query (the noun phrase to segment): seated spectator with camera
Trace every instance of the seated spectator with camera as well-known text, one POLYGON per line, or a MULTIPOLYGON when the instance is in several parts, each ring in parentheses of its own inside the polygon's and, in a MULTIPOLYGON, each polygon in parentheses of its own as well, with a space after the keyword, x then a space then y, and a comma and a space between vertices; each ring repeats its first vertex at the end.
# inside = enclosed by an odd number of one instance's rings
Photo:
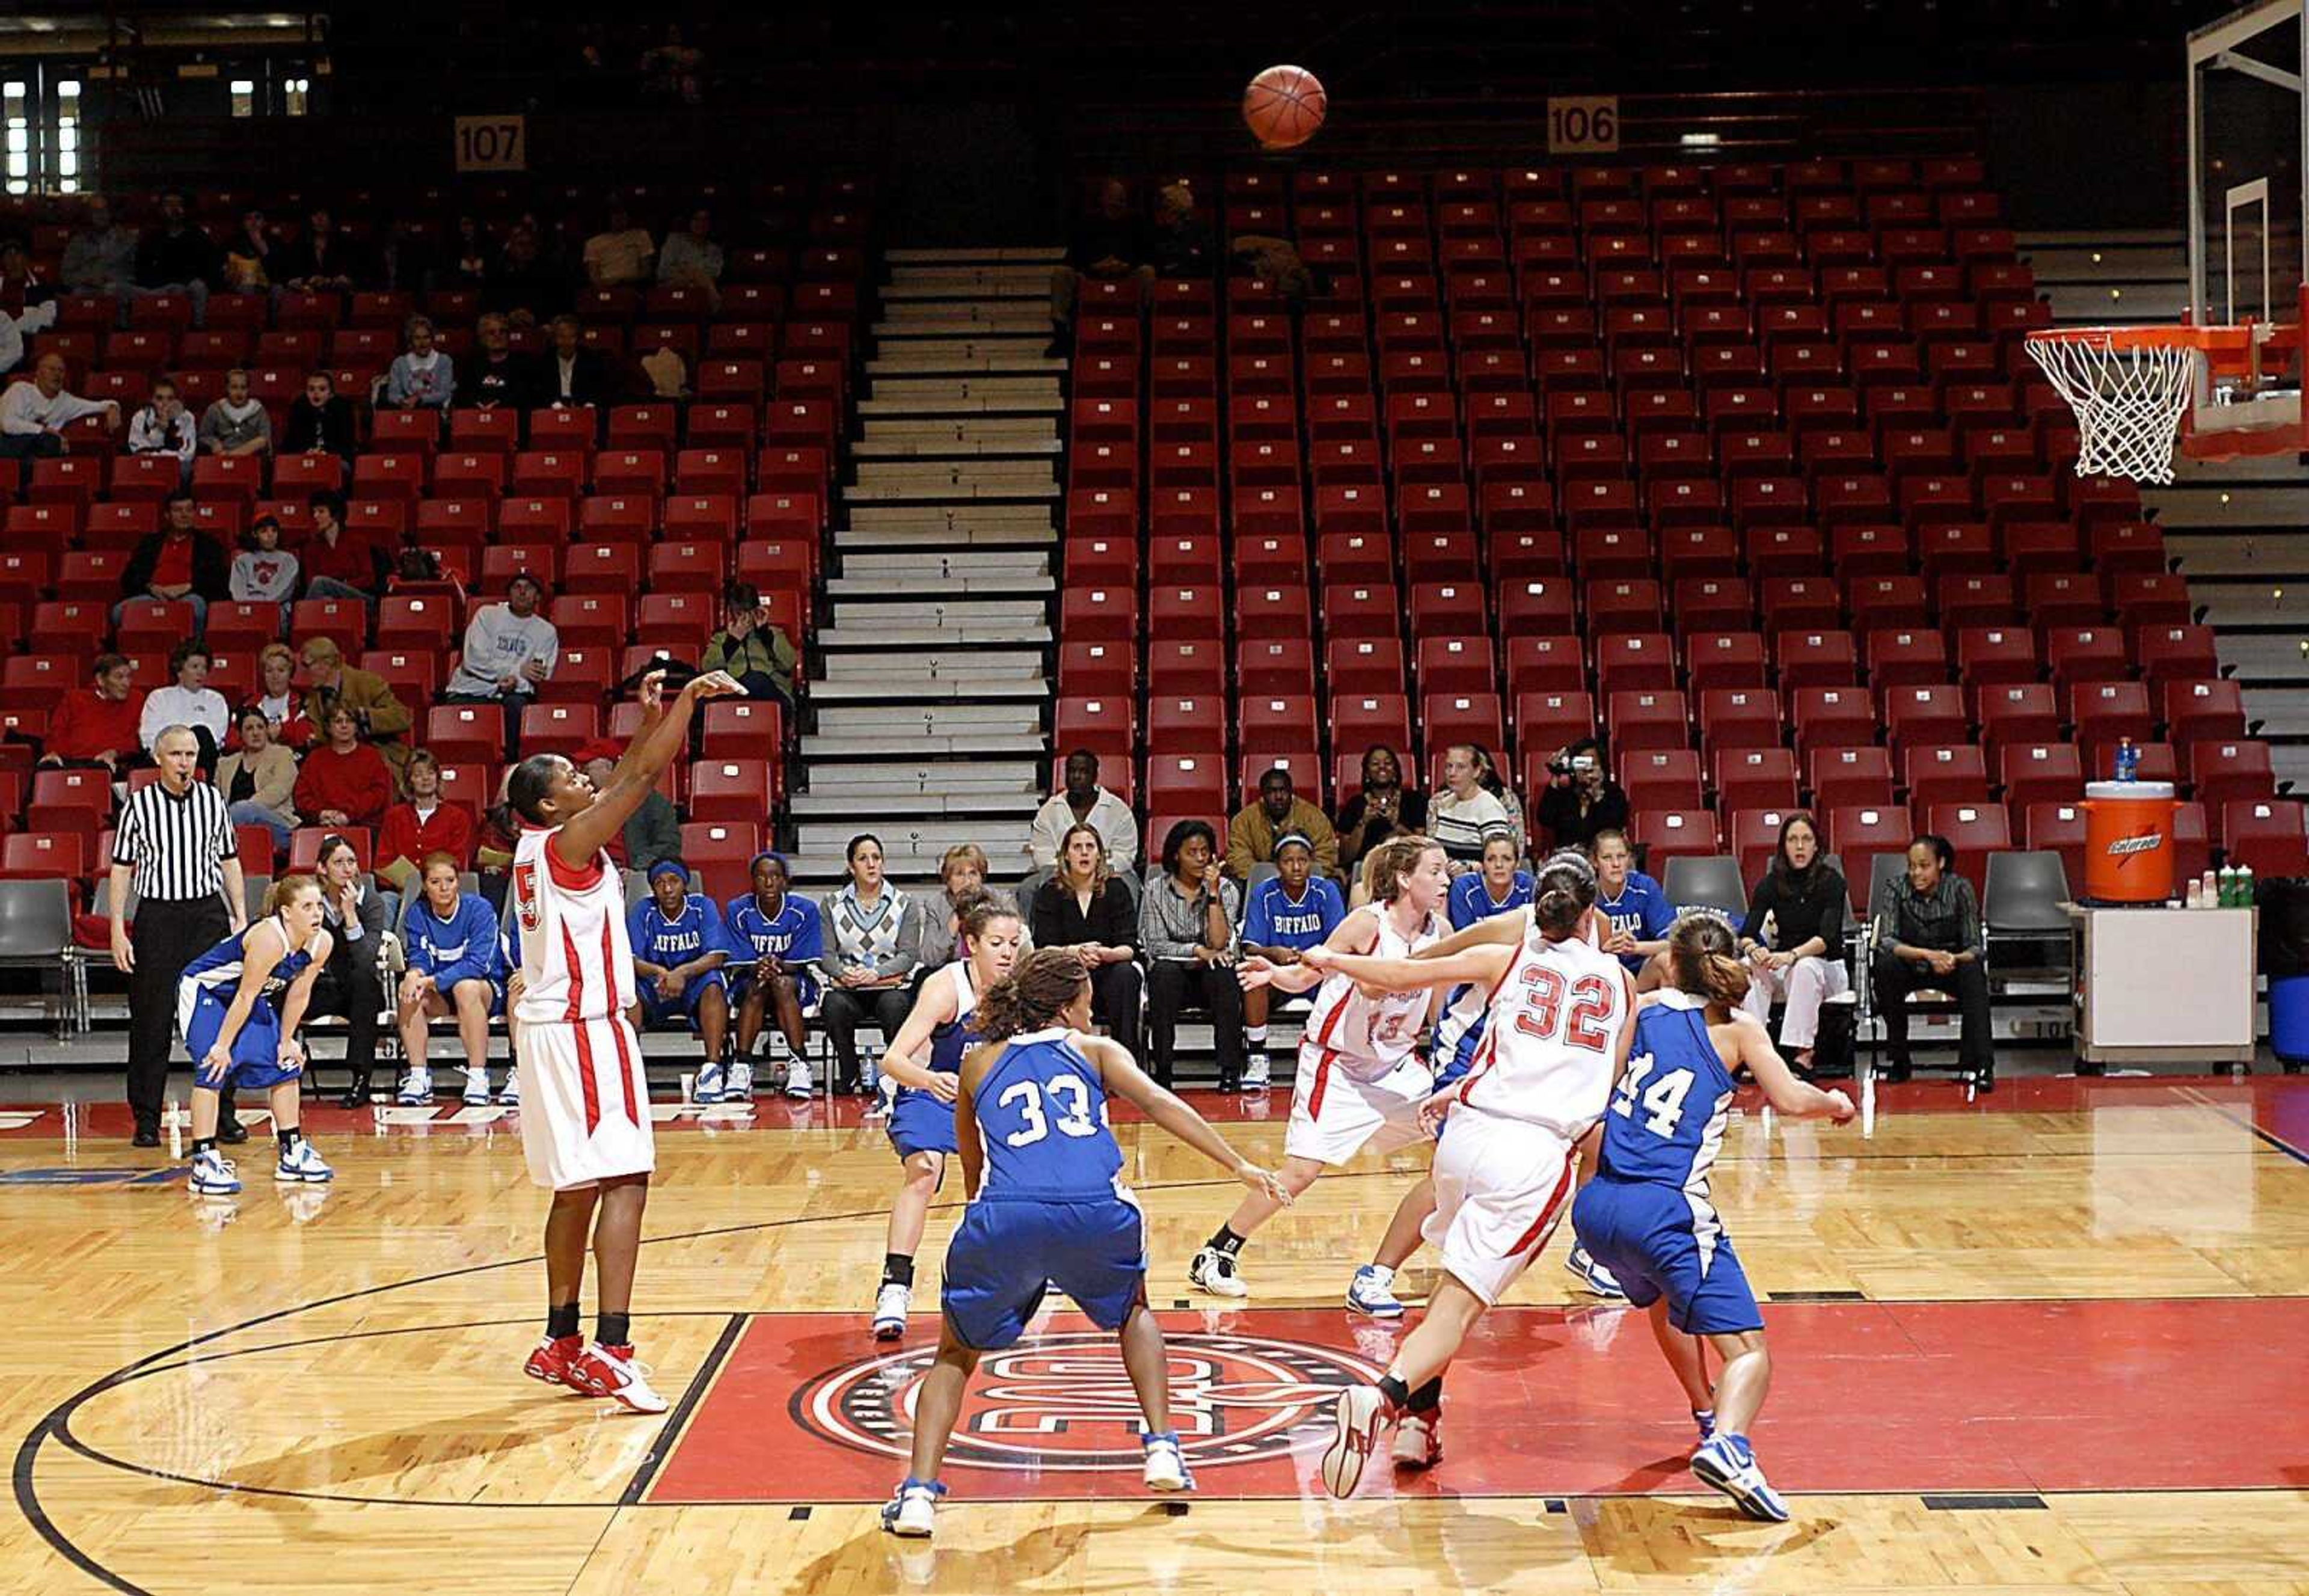
POLYGON ((1882 1074, 1890 1082, 1907 1080, 1913 1068, 1907 1040, 1907 1001, 1916 990, 1933 989, 1954 993, 1960 1010, 1959 1065, 1983 1091, 1993 1090, 1994 1068, 1983 918, 1972 884, 1955 872, 1956 854, 1950 841, 1936 834, 1920 834, 1908 845, 1906 873, 1883 884, 1870 911, 1877 935, 1872 970, 1873 1007, 1883 1021, 1890 1061, 1882 1074))
MULTIPOLYGON (((1312 845, 1303 835, 1287 834, 1277 839, 1275 853, 1276 875, 1262 880, 1250 891, 1240 946, 1244 956, 1262 957, 1277 965, 1297 964, 1305 950, 1323 942, 1347 913, 1337 882, 1317 872, 1312 845)), ((1264 984, 1244 993, 1243 1010, 1247 1051, 1242 1089, 1247 1091, 1266 1089, 1272 1076, 1267 1044, 1269 1013, 1276 993, 1264 984)), ((1306 1002, 1302 994, 1279 993, 1284 1002, 1306 1002)))
POLYGON ((1361 789, 1343 804, 1336 821, 1340 865, 1352 872, 1371 848, 1395 836, 1426 834, 1428 794, 1405 784, 1400 758, 1391 747, 1376 743, 1366 750, 1362 761, 1361 789))
POLYGON ((1750 988, 1741 1007, 1763 1023, 1775 999, 1786 1001, 1778 1044, 1798 1069, 1810 1069, 1819 1032, 1820 1008, 1827 999, 1848 989, 1843 929, 1848 905, 1846 880, 1824 860, 1816 827, 1808 813, 1794 812, 1783 820, 1771 867, 1751 891, 1747 915, 1740 930, 1739 950, 1751 967, 1750 988))
POLYGON ((1589 736, 1558 750, 1548 761, 1549 785, 1538 800, 1538 822, 1551 834, 1554 846, 1591 850, 1599 833, 1607 830, 1626 831, 1630 821, 1630 806, 1626 793, 1606 772, 1600 741, 1589 736))

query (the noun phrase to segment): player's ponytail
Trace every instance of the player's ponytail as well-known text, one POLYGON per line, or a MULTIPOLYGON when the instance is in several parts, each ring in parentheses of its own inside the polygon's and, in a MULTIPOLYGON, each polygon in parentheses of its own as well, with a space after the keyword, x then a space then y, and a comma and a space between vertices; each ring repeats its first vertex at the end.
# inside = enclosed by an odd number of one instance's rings
POLYGON ((1423 854, 1441 846, 1423 835, 1407 835, 1390 838, 1376 846, 1365 857, 1363 883, 1368 901, 1391 905, 1402 893, 1405 880, 1415 872, 1423 854))
POLYGON ((1019 961, 1012 975, 979 995, 973 1016, 973 1028, 987 1041, 1000 1041, 1018 1034, 1045 1028, 1072 1003, 1089 982, 1088 971, 1080 957, 1068 949, 1038 950, 1019 961))
POLYGON ((1561 941, 1575 932, 1584 915, 1595 901, 1597 881, 1594 868, 1584 854, 1572 849, 1555 854, 1544 863, 1535 883, 1534 916, 1538 931, 1551 941, 1561 941))
POLYGON ((1671 927, 1667 941, 1670 974, 1678 990, 1728 1008, 1743 1002, 1751 985, 1748 967, 1737 957, 1737 934, 1726 918, 1708 910, 1695 910, 1681 915, 1671 927))
POLYGON ((311 874, 298 873, 284 875, 275 879, 267 892, 263 906, 263 914, 268 917, 291 906, 305 889, 309 889, 316 894, 321 890, 318 880, 311 874))

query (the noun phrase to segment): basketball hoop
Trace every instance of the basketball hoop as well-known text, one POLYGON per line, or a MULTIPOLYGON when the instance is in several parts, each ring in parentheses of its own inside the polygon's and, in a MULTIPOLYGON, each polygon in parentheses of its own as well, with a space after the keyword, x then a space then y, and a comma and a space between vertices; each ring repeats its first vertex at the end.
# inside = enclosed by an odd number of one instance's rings
POLYGON ((2252 325, 2235 326, 2151 325, 2054 328, 2029 333, 2027 350, 2077 416, 2080 437, 2079 476, 2107 475, 2161 485, 2174 481, 2173 461, 2185 415, 2208 389, 2211 371, 2246 374, 2259 341, 2252 325))

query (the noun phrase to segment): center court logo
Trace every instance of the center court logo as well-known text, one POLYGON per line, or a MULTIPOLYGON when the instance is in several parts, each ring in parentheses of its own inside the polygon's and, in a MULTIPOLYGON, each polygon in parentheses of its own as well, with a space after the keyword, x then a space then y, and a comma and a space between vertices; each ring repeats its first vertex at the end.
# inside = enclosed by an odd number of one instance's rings
MULTIPOLYGON (((946 1462, 955 1467, 1016 1470, 1137 1472, 1143 1459, 1137 1436, 1144 1419, 1112 1334, 1074 1332, 1029 1336, 1011 1349, 985 1356, 973 1378, 946 1462)), ((1166 1334, 1172 1422, 1190 1465, 1213 1467, 1276 1460, 1330 1436, 1330 1401, 1344 1387, 1376 1382, 1382 1370, 1348 1354, 1300 1342, 1244 1335, 1166 1334)), ((908 1454, 915 1401, 936 1349, 925 1347, 845 1365, 807 1383, 791 1399, 791 1416, 805 1431, 840 1444, 903 1461, 908 1454)))

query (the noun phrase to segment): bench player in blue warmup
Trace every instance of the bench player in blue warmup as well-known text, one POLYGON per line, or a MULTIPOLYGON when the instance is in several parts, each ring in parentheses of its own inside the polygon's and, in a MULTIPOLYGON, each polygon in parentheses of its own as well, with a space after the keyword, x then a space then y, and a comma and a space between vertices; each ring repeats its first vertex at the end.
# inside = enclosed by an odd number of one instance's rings
MULTIPOLYGON (((1258 882, 1246 900, 1241 936, 1242 956, 1263 958, 1280 967, 1295 963, 1306 949, 1321 944, 1346 915, 1345 904, 1336 881, 1316 872, 1311 841, 1295 831, 1276 838, 1273 857, 1277 873, 1258 882)), ((1244 1021, 1248 1059, 1242 1084, 1244 1091, 1263 1090, 1271 1084, 1271 1061, 1267 1047, 1270 993, 1263 984, 1244 993, 1244 1021)))
POLYGON ((1770 1364, 1758 1305, 1709 1196, 1709 1170, 1721 1147, 1735 1089, 1732 1071, 1745 1065, 1774 1108, 1792 1117, 1827 1116, 1845 1123, 1855 1112, 1846 1093, 1818 1089, 1795 1079, 1760 1021, 1738 1009, 1751 978, 1729 921, 1704 909, 1680 917, 1667 939, 1669 987, 1653 994, 1639 1014, 1629 1062, 1604 1121, 1600 1169, 1574 1201, 1574 1223, 1586 1245, 1613 1272, 1632 1305, 1648 1309, 1655 1337, 1690 1401, 1702 1441, 1690 1461, 1694 1476, 1732 1498, 1751 1518, 1784 1522, 1789 1513, 1755 1461, 1747 1434, 1769 1385, 1770 1364), (1723 1364, 1711 1387, 1704 1349, 1712 1348, 1723 1364))
POLYGON ((1193 1109, 1144 1074, 1121 1044, 1092 1035, 1091 981, 1080 957, 1068 950, 1040 950, 1021 960, 1013 977, 979 994, 973 1023, 986 1041, 964 1054, 955 1109, 957 1146, 972 1201, 945 1257, 942 1342, 917 1396, 910 1470, 883 1510, 883 1527, 903 1536, 930 1536, 944 1487, 938 1476, 968 1379, 982 1353, 1015 1345, 1054 1285, 1101 1329, 1120 1331, 1121 1357, 1145 1415, 1143 1480, 1151 1490, 1192 1488, 1168 1410, 1166 1355, 1160 1329, 1146 1301, 1145 1226, 1137 1204, 1119 1181, 1124 1158, 1106 1122, 1110 1093, 1139 1106, 1152 1121, 1277 1205, 1290 1199, 1272 1173, 1243 1159, 1193 1109))
POLYGON ((1025 935, 1016 906, 1008 898, 981 891, 968 894, 956 910, 958 958, 931 973, 881 1062, 882 1075, 897 1086, 886 1133, 902 1163, 904 1178, 890 1214, 884 1269, 870 1326, 877 1341, 903 1338, 911 1303, 914 1256, 921 1239, 929 1207, 942 1184, 947 1158, 956 1150, 955 1104, 963 1054, 980 1039, 971 1024, 979 996, 1012 975, 1025 935))
POLYGON ((784 858, 774 852, 757 854, 749 865, 750 892, 730 900, 723 912, 732 957, 725 967, 737 1017, 735 1057, 724 1077, 724 1093, 730 1100, 749 1100, 753 1091, 753 1060, 764 1024, 774 1019, 787 1045, 789 1061, 783 1092, 791 1098, 807 1100, 814 1088, 806 1054, 805 1011, 817 1002, 820 990, 816 967, 824 953, 824 927, 817 903, 790 892, 790 872, 784 858))
MULTIPOLYGON (((500 932, 497 915, 479 894, 461 891, 458 861, 446 852, 434 852, 423 860, 422 892, 410 903, 400 927, 407 967, 396 993, 397 1020, 411 1081, 402 1096, 406 1101, 430 1102, 432 1090, 428 1057, 430 1021, 454 1014, 466 1061, 463 1102, 477 1106, 491 1100, 488 1065, 490 1019, 504 1011, 504 966, 500 961, 500 932)), ((498 1100, 509 1106, 518 1104, 517 1071, 509 1068, 506 1089, 498 1100)))
POLYGON ((290 875, 277 880, 266 898, 265 917, 226 938, 187 965, 177 988, 177 1019, 195 1071, 191 1102, 194 1155, 187 1185, 195 1195, 228 1196, 242 1190, 234 1166, 216 1150, 221 1091, 229 1085, 267 1088, 279 1149, 274 1179, 281 1184, 326 1184, 334 1174, 300 1132, 299 1094, 305 1052, 297 1038, 318 972, 333 950, 333 939, 322 926, 324 913, 320 887, 310 875, 290 875))
POLYGON ((1533 876, 1520 867, 1519 851, 1513 831, 1497 827, 1484 834, 1480 867, 1454 878, 1449 899, 1449 915, 1455 930, 1463 930, 1483 919, 1519 909, 1531 903, 1535 890, 1533 876))
POLYGON ((630 908, 627 921, 639 997, 636 1032, 679 1017, 703 1039, 705 1062, 694 1081, 693 1099, 701 1105, 723 1102, 730 1010, 728 981, 722 967, 730 955, 730 942, 719 912, 710 897, 689 891, 688 872, 679 861, 661 860, 649 872, 650 898, 630 908))

